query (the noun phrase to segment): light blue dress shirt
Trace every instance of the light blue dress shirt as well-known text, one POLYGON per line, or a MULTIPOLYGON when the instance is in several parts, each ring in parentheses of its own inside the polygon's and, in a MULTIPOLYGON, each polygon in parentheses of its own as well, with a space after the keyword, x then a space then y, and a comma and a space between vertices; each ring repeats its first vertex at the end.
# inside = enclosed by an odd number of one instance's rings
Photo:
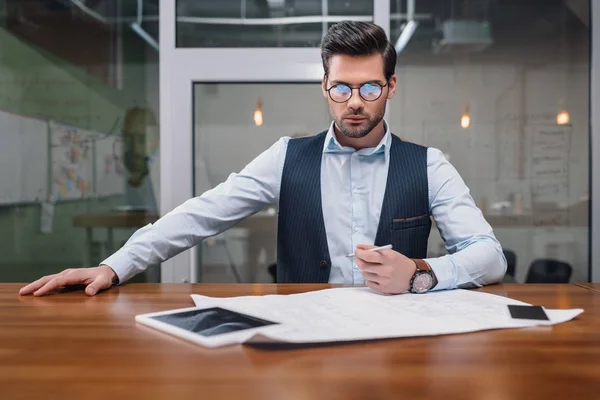
MULTIPOLYGON (((231 227, 241 220, 259 211, 268 205, 277 205, 279 198, 281 179, 289 137, 283 137, 252 161, 239 173, 231 174, 226 181, 198 197, 190 199, 157 221, 136 231, 122 248, 101 264, 112 267, 122 283, 144 270, 150 265, 155 265, 231 227)), ((353 252, 357 244, 374 244, 387 180, 390 149, 392 138, 387 123, 385 135, 376 147, 358 150, 340 145, 335 136, 332 123, 326 137, 322 154, 321 177, 322 205, 327 239, 332 265, 329 282, 360 285, 364 284, 364 279, 354 260, 345 256, 353 252)), ((467 187, 456 170, 446 159, 440 150, 429 148, 427 154, 427 168, 429 191, 429 205, 432 216, 450 254, 440 257, 426 259, 439 281, 435 290, 486 285, 500 281, 506 272, 506 260, 490 226, 476 206, 467 187)))

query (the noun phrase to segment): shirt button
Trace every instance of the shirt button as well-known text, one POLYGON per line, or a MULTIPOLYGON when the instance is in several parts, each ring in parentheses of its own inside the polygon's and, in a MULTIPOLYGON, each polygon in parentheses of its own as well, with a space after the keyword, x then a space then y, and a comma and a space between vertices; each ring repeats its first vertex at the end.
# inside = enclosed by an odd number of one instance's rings
POLYGON ((322 268, 324 269, 328 267, 328 262, 324 260, 323 262, 322 260, 320 265, 321 267, 322 268))

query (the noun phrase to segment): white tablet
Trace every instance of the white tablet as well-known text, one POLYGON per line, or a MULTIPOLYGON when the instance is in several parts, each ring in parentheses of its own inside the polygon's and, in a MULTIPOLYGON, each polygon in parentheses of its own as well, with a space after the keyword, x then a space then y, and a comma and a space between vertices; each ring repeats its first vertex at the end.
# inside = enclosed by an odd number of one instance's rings
POLYGON ((242 343, 266 328, 277 326, 278 323, 219 307, 201 308, 192 307, 137 315, 134 319, 139 323, 177 337, 208 347, 215 347, 230 344, 242 343))

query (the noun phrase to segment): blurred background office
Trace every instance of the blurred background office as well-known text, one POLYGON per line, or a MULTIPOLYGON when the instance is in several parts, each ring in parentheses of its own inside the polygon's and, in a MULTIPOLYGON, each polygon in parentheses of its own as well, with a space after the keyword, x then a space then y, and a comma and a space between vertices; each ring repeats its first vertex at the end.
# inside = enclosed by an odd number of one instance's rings
MULTIPOLYGON (((153 221, 180 200, 203 193, 239 170, 281 136, 309 136, 327 128, 331 120, 321 91, 318 46, 328 27, 342 19, 373 21, 385 27, 398 53, 396 97, 390 101, 387 116, 392 131, 403 139, 442 149, 461 174, 504 248, 509 262, 509 276, 519 282, 584 282, 591 279, 590 226, 591 12, 589 0, 234 0, 230 1, 88 0, 3 0, 0 9, 0 281, 26 281, 69 267, 95 264, 121 245, 135 229, 153 221), (186 57, 199 65, 183 85, 179 68, 186 57), (189 118, 179 118, 179 108, 185 108, 189 118), (266 71, 253 72, 252 65, 262 65, 266 71)), ((276 261, 277 210, 274 205, 198 246, 180 265, 189 266, 189 274, 161 273, 156 265, 136 279, 144 281, 272 282, 269 266, 276 261)), ((433 228, 429 248, 430 256, 446 254, 440 234, 433 228)))

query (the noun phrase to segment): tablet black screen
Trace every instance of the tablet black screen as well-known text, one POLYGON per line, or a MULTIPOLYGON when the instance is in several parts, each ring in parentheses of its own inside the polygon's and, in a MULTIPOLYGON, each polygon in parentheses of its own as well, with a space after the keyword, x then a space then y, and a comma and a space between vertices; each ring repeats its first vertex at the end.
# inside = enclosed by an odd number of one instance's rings
POLYGON ((152 317, 150 318, 205 336, 211 336, 243 330, 248 329, 276 324, 276 323, 260 319, 221 308, 217 307, 211 308, 185 311, 177 313, 152 317))

